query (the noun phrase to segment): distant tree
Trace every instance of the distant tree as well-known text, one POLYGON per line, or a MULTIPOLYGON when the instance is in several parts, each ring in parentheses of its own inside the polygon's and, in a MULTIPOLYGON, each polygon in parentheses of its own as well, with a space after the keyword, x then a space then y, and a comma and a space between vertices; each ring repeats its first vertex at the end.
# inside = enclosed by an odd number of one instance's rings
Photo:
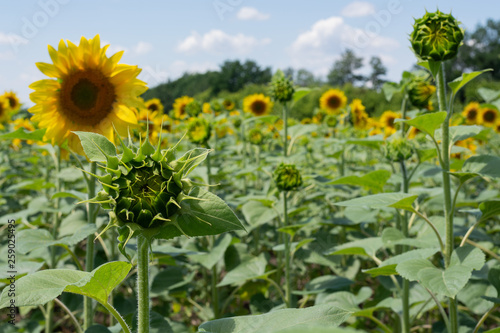
POLYGON ((305 69, 299 69, 297 72, 295 80, 295 84, 302 87, 309 87, 319 85, 321 84, 320 80, 315 77, 313 73, 305 69))
POLYGON ((270 67, 263 69, 254 61, 248 60, 244 63, 242 63, 238 60, 234 61, 225 61, 220 67, 220 74, 214 85, 213 89, 214 95, 222 91, 235 92, 243 88, 247 84, 251 83, 262 84, 269 82, 272 76, 270 67))
POLYGON ((371 67, 371 73, 368 78, 368 82, 370 82, 373 89, 379 90, 384 82, 386 81, 381 78, 381 77, 386 75, 387 71, 387 69, 383 64, 380 58, 376 56, 372 56, 369 63, 371 67))
POLYGON ((285 69, 284 68, 283 72, 285 76, 286 77, 290 79, 295 80, 295 69, 291 67, 289 67, 285 69))
POLYGON ((335 86, 342 86, 347 83, 350 83, 354 85, 359 82, 365 82, 365 77, 355 72, 363 66, 363 58, 355 55, 354 51, 350 49, 346 49, 344 53, 341 54, 341 58, 335 62, 327 77, 329 84, 335 86))

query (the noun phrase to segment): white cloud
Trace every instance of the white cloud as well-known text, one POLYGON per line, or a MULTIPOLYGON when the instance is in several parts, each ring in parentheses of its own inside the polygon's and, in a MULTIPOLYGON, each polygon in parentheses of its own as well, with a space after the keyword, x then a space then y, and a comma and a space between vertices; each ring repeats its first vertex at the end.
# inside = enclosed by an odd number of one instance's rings
POLYGON ((28 40, 16 34, 12 33, 6 33, 0 32, 0 45, 6 45, 8 44, 13 45, 27 44, 28 40))
POLYGON ((317 75, 323 75, 327 74, 333 63, 345 49, 352 49, 357 56, 368 57, 375 55, 379 56, 383 59, 387 59, 393 50, 399 47, 399 43, 394 39, 376 34, 369 31, 351 26, 345 23, 342 17, 333 16, 329 18, 317 21, 310 29, 298 35, 290 47, 291 65, 297 67, 304 67, 309 68, 317 75))
POLYGON ((362 17, 370 15, 375 13, 375 9, 374 5, 368 2, 362 1, 355 1, 343 8, 342 12, 341 10, 341 15, 347 17, 362 17))
POLYGON ((250 7, 242 7, 238 12, 236 17, 240 20, 266 20, 270 18, 270 14, 267 14, 259 12, 256 8, 250 7))
POLYGON ((169 79, 175 79, 181 76, 185 73, 203 73, 210 70, 216 70, 220 67, 216 64, 211 62, 192 63, 188 63, 183 60, 178 60, 173 62, 167 67, 163 67, 158 65, 153 68, 152 66, 146 65, 142 67, 142 71, 138 77, 140 79, 146 82, 149 87, 153 87, 157 85, 165 82, 169 79))
POLYGON ((134 47, 134 53, 138 54, 139 55, 143 55, 149 53, 153 48, 152 44, 147 42, 141 41, 134 47))
POLYGON ((258 46, 269 44, 271 40, 267 38, 259 40, 254 37, 245 35, 240 33, 235 35, 230 35, 220 30, 214 29, 202 35, 196 32, 192 32, 190 36, 186 37, 183 41, 178 44, 177 49, 179 52, 188 53, 194 53, 200 51, 208 52, 218 54, 236 53, 241 54, 249 53, 253 49, 258 46))

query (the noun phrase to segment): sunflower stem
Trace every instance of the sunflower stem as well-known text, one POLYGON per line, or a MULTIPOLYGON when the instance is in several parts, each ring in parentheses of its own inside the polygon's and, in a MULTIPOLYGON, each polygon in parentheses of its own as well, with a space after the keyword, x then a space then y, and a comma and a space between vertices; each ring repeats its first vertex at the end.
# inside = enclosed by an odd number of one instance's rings
POLYGON ((283 108, 284 135, 284 157, 286 158, 288 155, 288 147, 287 143, 288 137, 288 126, 287 122, 288 116, 288 110, 287 103, 285 102, 282 104, 283 108))
POLYGON ((146 237, 140 235, 137 239, 137 284, 138 306, 138 333, 149 333, 150 323, 149 291, 149 250, 150 244, 146 237))
MULTIPOLYGON (((86 262, 85 267, 87 272, 91 272, 93 270, 94 262, 94 234, 87 236, 86 249, 86 262)), ((84 330, 87 330, 93 323, 93 315, 92 299, 88 297, 84 297, 84 330)), ((95 224, 97 207, 96 204, 87 203, 87 216, 89 224, 95 224)), ((88 189, 88 199, 94 198, 96 194, 96 183, 94 177, 90 177, 87 183, 88 189)), ((96 174, 97 166, 96 162, 91 162, 90 167, 90 171, 92 174, 96 174)))
MULTIPOLYGON (((450 118, 452 114, 448 109, 446 103, 446 96, 444 70, 444 64, 441 63, 436 79, 439 105, 439 111, 447 111, 447 115, 445 120, 442 125, 442 141, 441 145, 442 155, 442 169, 444 200, 444 211, 446 227, 446 240, 444 258, 445 256, 445 267, 450 266, 451 257, 454 247, 454 232, 451 189, 450 172, 449 131, 450 118)), ((449 317, 451 329, 451 333, 458 333, 458 312, 456 299, 449 297, 449 317)))
MULTIPOLYGON (((283 235, 285 243, 285 269, 286 291, 285 289, 286 297, 286 307, 288 308, 292 307, 291 292, 291 271, 290 273, 291 268, 290 261, 291 261, 290 254, 290 236, 287 232, 283 235)), ((283 208, 284 226, 287 227, 288 225, 287 198, 287 191, 283 191, 283 208)))

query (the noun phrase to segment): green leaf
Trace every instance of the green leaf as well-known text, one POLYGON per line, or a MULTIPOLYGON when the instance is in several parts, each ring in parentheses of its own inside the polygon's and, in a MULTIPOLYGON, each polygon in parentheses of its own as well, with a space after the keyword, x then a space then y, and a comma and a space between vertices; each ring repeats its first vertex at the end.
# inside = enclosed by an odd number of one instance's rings
POLYGON ((473 156, 467 159, 464 164, 461 171, 465 173, 478 175, 479 176, 496 178, 500 178, 500 168, 498 167, 500 164, 500 157, 489 155, 479 155, 477 156, 473 156))
POLYGON ((440 250, 436 248, 437 249, 418 249, 409 251, 399 255, 397 255, 382 262, 379 267, 363 271, 364 273, 368 273, 374 277, 381 275, 394 275, 398 274, 396 269, 397 265, 406 261, 411 260, 420 259, 424 259, 428 258, 433 255, 440 250))
MULTIPOLYGON (((71 292, 91 297, 96 300, 107 305, 107 299, 111 291, 126 277, 132 266, 128 263, 124 262, 110 262, 98 267, 91 272, 87 272, 65 269, 55 269, 39 271, 21 278, 16 283, 16 306, 20 307, 25 306, 35 306, 42 305, 52 300, 57 297, 64 291, 71 292)), ((0 297, 0 308, 8 307, 10 303, 10 299, 8 296, 8 289, 4 289, 0 297)))
POLYGON ((75 133, 80 138, 83 149, 86 155, 90 161, 97 162, 107 162, 107 156, 116 156, 116 149, 115 145, 102 135, 96 133, 76 131, 72 133, 75 133))
POLYGON ((182 156, 178 159, 170 163, 176 172, 183 170, 181 177, 182 178, 186 177, 196 167, 205 160, 207 156, 210 151, 209 149, 201 148, 196 148, 187 152, 182 156))
POLYGON ((265 314, 226 318, 211 321, 204 323, 198 328, 198 332, 202 333, 277 333, 292 332, 291 329, 299 330, 296 332, 306 332, 308 326, 313 325, 324 327, 336 327, 343 323, 351 316, 353 312, 327 304, 301 309, 286 309, 273 311, 265 314))
POLYGON ((59 198, 73 198, 82 201, 86 199, 88 197, 83 193, 78 191, 72 190, 68 190, 66 191, 58 192, 53 194, 51 198, 51 200, 59 198))
POLYGON ((383 246, 382 237, 369 237, 367 238, 358 240, 350 242, 337 246, 330 250, 326 251, 326 254, 331 255, 346 255, 344 254, 356 255, 375 256, 377 250, 383 246))
POLYGON ((365 175, 360 177, 355 175, 351 176, 342 177, 328 183, 326 184, 332 185, 341 184, 358 186, 362 186, 369 189, 373 190, 375 193, 382 192, 384 186, 392 174, 386 170, 377 170, 368 173, 365 175))
POLYGON ((190 255, 189 258, 194 261, 199 263, 206 268, 210 269, 220 261, 224 256, 226 250, 232 242, 232 236, 229 234, 225 234, 218 238, 210 252, 203 254, 190 255))
POLYGON ((391 265, 386 265, 379 267, 366 270, 363 270, 363 273, 366 273, 371 275, 372 277, 383 276, 397 275, 398 273, 397 274, 396 268, 397 264, 393 264, 391 265))
POLYGON ((469 82, 481 74, 485 72, 491 71, 494 69, 484 69, 486 70, 472 72, 470 73, 463 73, 462 76, 448 83, 449 87, 451 88, 454 95, 456 95, 459 90, 469 82))
POLYGON ((500 296, 500 267, 497 266, 497 267, 490 268, 489 272, 488 273, 488 281, 494 286, 497 291, 497 295, 500 296))
POLYGON ((416 64, 425 68, 430 71, 434 78, 436 78, 441 65, 441 62, 431 60, 427 61, 421 61, 416 64))
POLYGON ((250 200, 242 206, 241 210, 245 219, 249 223, 250 227, 249 231, 256 227, 272 221, 274 219, 278 217, 278 213, 276 210, 262 202, 257 200, 250 200))
POLYGON ((0 139, 16 139, 27 140, 42 141, 45 133, 46 129, 39 129, 32 132, 27 132, 24 128, 20 128, 15 131, 1 135, 0 134, 0 139))
POLYGON ((392 98, 395 93, 401 92, 401 86, 398 84, 394 82, 385 82, 382 87, 382 90, 387 101, 390 102, 392 98))
POLYGON ((413 211, 412 203, 413 203, 419 195, 415 195, 404 193, 382 193, 353 199, 345 201, 334 203, 334 205, 341 206, 352 207, 365 206, 373 208, 378 208, 389 207, 408 210, 409 211, 413 211))
POLYGON ((45 229, 26 229, 21 231, 17 234, 18 242, 18 251, 23 254, 26 254, 34 250, 48 247, 53 245, 62 244, 69 246, 72 246, 78 243, 84 239, 89 235, 95 233, 97 229, 95 225, 86 224, 76 230, 71 236, 67 236, 57 240, 55 240, 50 232, 45 229))
POLYGON ((293 102, 295 103, 299 100, 308 95, 312 90, 313 89, 303 87, 301 88, 296 89, 293 95, 293 102))
POLYGON ((306 284, 306 289, 308 294, 317 294, 329 291, 333 291, 344 290, 346 289, 354 283, 353 281, 344 277, 331 275, 326 275, 324 276, 320 276, 310 281, 306 284))
POLYGON ((412 126, 434 138, 434 134, 436 130, 440 127, 446 118, 447 112, 442 111, 440 112, 430 113, 421 115, 409 120, 395 120, 398 122, 403 122, 411 126, 412 126))
POLYGON ((68 285, 64 288, 64 292, 70 292, 90 297, 103 304, 108 303, 108 298, 114 288, 120 284, 127 276, 132 267, 130 263, 117 261, 115 262, 107 263, 100 266, 75 283, 68 285))
MULTIPOLYGON (((468 138, 473 137, 479 134, 483 129, 483 127, 475 125, 462 125, 458 126, 453 126, 449 127, 449 131, 450 145, 451 146, 458 141, 464 140, 468 138)), ((436 140, 441 141, 442 139, 442 129, 438 129, 435 134, 436 140)))
POLYGON ((486 103, 490 103, 499 98, 500 96, 500 90, 495 90, 484 87, 482 87, 477 90, 478 93, 485 102, 486 103))
POLYGON ((486 281, 482 280, 471 280, 465 287, 462 291, 459 292, 457 296, 458 300, 466 305, 468 309, 476 314, 481 315, 487 312, 494 304, 491 302, 482 298, 483 296, 492 297, 496 297, 497 295, 495 288, 486 281))
POLYGON ((182 228, 183 233, 171 224, 163 227, 155 237, 161 239, 168 239, 185 234, 192 237, 199 236, 214 235, 235 230, 245 230, 243 226, 235 214, 227 204, 221 199, 212 193, 198 187, 193 187, 187 196, 182 194, 180 202, 181 209, 178 211, 177 215, 173 217, 181 230, 182 228))
POLYGON ((469 268, 472 270, 480 270, 484 266, 485 260, 485 256, 483 252, 479 249, 471 245, 467 244, 466 245, 456 248, 453 252, 451 256, 450 263, 450 267, 456 265, 461 265, 469 268))
POLYGON ((396 270, 402 277, 410 281, 418 281, 418 274, 421 270, 431 268, 435 268, 429 260, 425 259, 415 259, 410 261, 404 262, 397 265, 396 270))
POLYGON ((240 285, 244 283, 248 280, 259 278, 264 276, 267 263, 267 261, 262 253, 259 257, 255 257, 249 260, 243 262, 233 269, 226 274, 221 282, 217 286, 219 287, 227 285, 240 285))

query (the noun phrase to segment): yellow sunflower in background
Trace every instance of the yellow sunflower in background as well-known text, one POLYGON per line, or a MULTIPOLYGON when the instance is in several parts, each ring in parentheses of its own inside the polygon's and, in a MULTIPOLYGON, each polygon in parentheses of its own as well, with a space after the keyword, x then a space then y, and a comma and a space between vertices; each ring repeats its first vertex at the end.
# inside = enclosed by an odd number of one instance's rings
POLYGON ((243 107, 245 112, 251 113, 255 116, 262 116, 270 113, 273 107, 273 103, 268 96, 264 96, 263 94, 254 94, 246 97, 243 102, 243 107))
POLYGON ((500 133, 500 120, 498 120, 495 125, 494 128, 495 132, 500 133))
POLYGON ((363 105, 360 99, 354 99, 352 103, 350 105, 351 115, 354 127, 358 129, 364 129, 368 128, 369 122, 369 117, 365 110, 366 109, 363 105))
POLYGON ((489 127, 493 127, 499 117, 498 111, 495 109, 491 107, 485 107, 481 109, 480 108, 479 117, 479 124, 489 127))
POLYGON ((162 115, 157 111, 152 111, 148 108, 141 108, 138 114, 137 118, 139 122, 140 128, 140 136, 145 138, 147 132, 149 134, 149 138, 152 143, 156 143, 156 141, 162 128, 162 115))
POLYGON ((222 106, 223 106, 225 110, 230 111, 234 110, 235 106, 235 103, 233 101, 229 99, 225 99, 224 101, 223 99, 222 106))
POLYGON ((401 118, 401 114, 399 113, 388 110, 383 113, 380 118, 379 121, 384 131, 386 137, 391 135, 396 132, 396 125, 395 120, 399 118, 401 118))
POLYGON ((72 131, 80 131, 95 132, 103 135, 114 143, 114 126, 120 135, 126 135, 129 127, 137 125, 137 115, 132 107, 141 107, 141 102, 137 97, 147 90, 145 83, 137 79, 137 75, 142 71, 138 67, 118 63, 124 51, 117 53, 110 57, 105 55, 108 45, 100 48, 100 38, 97 34, 92 40, 82 37, 78 46, 69 41, 65 43, 62 39, 58 46, 58 51, 49 45, 48 48, 53 64, 41 63, 36 64, 40 71, 52 79, 39 80, 29 86, 36 91, 30 94, 30 98, 36 105, 30 108, 29 112, 33 113, 32 121, 38 124, 39 128, 48 128, 43 139, 59 145, 67 140, 70 148, 77 153, 84 154, 79 139, 72 131))
MULTIPOLYGON (((35 127, 34 126, 28 118, 19 118, 13 121, 14 129, 15 130, 20 129, 18 128, 23 128, 30 132, 35 131, 35 127)), ((22 145, 22 140, 17 138, 12 140, 12 146, 15 150, 19 150, 19 149, 22 145)), ((31 145, 35 142, 32 140, 26 140, 27 145, 31 145)), ((39 142, 40 145, 43 145, 43 142, 39 142)))
POLYGON ((211 106, 210 103, 206 102, 204 104, 203 102, 202 108, 202 112, 206 114, 211 114, 212 112, 211 106))
POLYGON ((5 92, 3 96, 1 96, 8 100, 9 107, 12 111, 16 111, 20 108, 21 104, 19 99, 15 93, 11 91, 9 92, 5 92))
POLYGON ((327 111, 331 113, 335 113, 346 106, 347 99, 343 91, 336 89, 328 89, 320 98, 320 108, 327 111))
POLYGON ((178 98, 174 101, 173 108, 173 115, 175 119, 185 119, 187 116, 186 110, 186 106, 194 100, 194 98, 187 96, 183 96, 178 98))
POLYGON ((164 110, 164 107, 160 100, 157 98, 152 98, 145 102, 145 107, 151 112, 157 112, 158 114, 162 114, 164 110))
POLYGON ((465 120, 467 124, 476 124, 478 123, 478 119, 480 108, 480 106, 478 102, 470 102, 464 109, 461 113, 465 120))
POLYGON ((10 110, 9 103, 7 99, 2 96, 0 96, 0 129, 4 129, 4 128, 3 124, 8 122, 10 119, 10 113, 9 115, 10 110))

